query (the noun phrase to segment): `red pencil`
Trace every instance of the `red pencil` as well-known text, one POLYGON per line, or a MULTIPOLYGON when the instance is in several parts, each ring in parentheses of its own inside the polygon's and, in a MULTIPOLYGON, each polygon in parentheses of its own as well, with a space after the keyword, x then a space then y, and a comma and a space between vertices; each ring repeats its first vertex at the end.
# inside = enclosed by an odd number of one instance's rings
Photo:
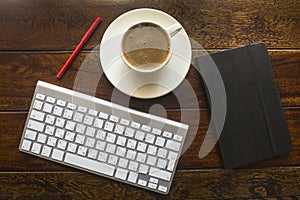
POLYGON ((102 18, 101 17, 97 17, 96 19, 90 27, 79 43, 76 48, 73 52, 72 54, 66 62, 59 72, 56 77, 59 79, 63 76, 64 72, 68 69, 69 66, 72 62, 81 49, 92 34, 95 30, 98 25, 99 25, 102 20, 102 18))

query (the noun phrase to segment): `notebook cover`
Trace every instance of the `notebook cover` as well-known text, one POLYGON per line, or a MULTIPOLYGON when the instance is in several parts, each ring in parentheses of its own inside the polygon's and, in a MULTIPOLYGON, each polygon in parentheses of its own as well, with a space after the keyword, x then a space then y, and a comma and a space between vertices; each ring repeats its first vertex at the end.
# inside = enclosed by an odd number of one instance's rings
POLYGON ((219 140, 219 144, 224 164, 225 169, 238 167, 246 164, 288 153, 292 150, 292 145, 281 103, 267 49, 263 42, 249 45, 221 52, 203 56, 196 58, 196 64, 202 76, 207 69, 205 65, 206 56, 211 56, 217 67, 223 79, 226 95, 227 103, 227 109, 225 121, 219 140))

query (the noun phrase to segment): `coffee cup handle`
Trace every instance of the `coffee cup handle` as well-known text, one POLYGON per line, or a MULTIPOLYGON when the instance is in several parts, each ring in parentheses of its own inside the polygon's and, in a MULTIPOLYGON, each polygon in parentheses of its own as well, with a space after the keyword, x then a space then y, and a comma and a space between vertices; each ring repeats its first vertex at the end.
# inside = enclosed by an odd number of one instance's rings
POLYGON ((166 27, 166 32, 168 33, 170 37, 172 37, 178 33, 182 28, 181 24, 177 23, 176 23, 172 25, 167 28, 166 27))

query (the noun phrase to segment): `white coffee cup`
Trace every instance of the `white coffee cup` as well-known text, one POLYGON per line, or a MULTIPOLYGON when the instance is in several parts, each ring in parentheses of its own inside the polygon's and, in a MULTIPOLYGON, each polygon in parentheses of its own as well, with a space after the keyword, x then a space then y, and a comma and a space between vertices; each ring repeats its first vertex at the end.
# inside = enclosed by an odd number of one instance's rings
POLYGON ((123 34, 121 42, 121 56, 123 60, 129 68, 138 72, 146 73, 153 72, 159 70, 165 66, 171 58, 172 52, 172 42, 171 38, 181 30, 182 26, 178 23, 176 23, 166 28, 163 27, 154 22, 146 21, 142 21, 133 25, 123 34))

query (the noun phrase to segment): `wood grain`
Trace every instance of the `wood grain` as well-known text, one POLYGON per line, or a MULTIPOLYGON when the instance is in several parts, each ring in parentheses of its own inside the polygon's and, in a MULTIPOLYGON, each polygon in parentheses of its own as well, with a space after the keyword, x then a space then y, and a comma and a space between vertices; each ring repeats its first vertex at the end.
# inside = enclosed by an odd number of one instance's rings
MULTIPOLYGON (((74 169, 60 165, 29 155, 19 152, 18 147, 27 114, 26 112, 20 113, 16 112, 10 113, 3 112, 5 113, 0 113, 0 135, 3 142, 0 146, 0 171, 6 170, 11 171, 49 171, 58 170, 71 171, 74 169), (9 157, 7 154, 9 151, 9 157)), ((190 109, 186 111, 185 116, 181 122, 191 124, 186 142, 187 151, 181 156, 178 167, 180 169, 198 169, 223 168, 223 166, 218 147, 217 144, 215 147, 205 158, 201 159, 198 156, 199 151, 208 128, 209 122, 209 116, 207 110, 200 110, 200 116, 199 129, 195 116, 190 109)), ((293 145, 293 151, 286 155, 245 166, 242 168, 255 167, 291 166, 300 165, 300 137, 299 133, 300 127, 300 108, 289 108, 285 109, 285 113, 292 141, 293 145)), ((169 119, 180 121, 181 115, 184 111, 169 110, 167 114, 169 119)))
MULTIPOLYGON (((72 89, 73 87, 77 90, 94 96, 95 92, 97 97, 124 105, 130 104, 130 107, 146 111, 154 104, 162 104, 166 109, 195 108, 197 105, 201 108, 207 108, 207 103, 203 88, 203 83, 201 77, 192 65, 184 83, 174 91, 160 98, 149 100, 143 100, 134 98, 130 98, 117 90, 112 86, 103 73, 99 60, 99 52, 93 52, 91 53, 82 53, 76 58, 74 62, 61 80, 57 80, 55 76, 70 54, 66 53, 0 53, 0 65, 2 75, 0 79, 0 110, 28 110, 37 80, 41 80, 72 89), (197 99, 191 97, 195 94, 197 99), (182 102, 181 106, 178 101, 182 102)), ((300 106, 300 51, 295 50, 293 51, 269 51, 278 88, 280 93, 283 106, 300 106)), ((202 51, 193 51, 194 56, 200 55, 202 51)), ((209 53, 217 51, 209 51, 209 53)))
POLYGON ((300 44, 300 0, 268 0, 264 1, 250 0, 245 1, 227 0, 157 0, 153 1, 131 0, 103 0, 99 1, 87 0, 56 1, 52 0, 29 0, 25 1, 0 1, 0 144, 0 199, 273 199, 300 199, 300 44), (206 158, 199 159, 198 154, 209 125, 209 114, 201 76, 192 66, 185 80, 174 92, 157 99, 145 100, 130 98, 117 90, 111 85, 105 76, 101 76, 102 72, 99 60, 99 44, 106 29, 115 18, 130 10, 143 7, 155 8, 174 16, 184 27, 192 41, 193 57, 201 55, 203 47, 210 53, 216 52, 256 42, 265 42, 268 48, 276 80, 293 145, 293 151, 287 155, 250 164, 234 170, 224 170, 219 150, 217 144, 206 158), (48 161, 20 152, 18 146, 37 79, 89 94, 146 112, 149 110, 155 114, 191 125, 187 141, 192 143, 185 153, 181 156, 172 186, 170 194, 166 196, 158 194, 48 161), (99 15, 104 19, 61 81, 56 79, 55 75, 68 58, 92 22, 99 15), (195 116, 196 112, 201 115, 199 122, 195 116), (196 96, 196 104, 193 100, 193 92, 196 96))
POLYGON ((175 175, 171 190, 168 195, 162 195, 151 192, 105 178, 82 172, 75 172, 67 173, 63 172, 29 173, 0 173, 0 199, 27 199, 31 198, 38 199, 129 199, 219 199, 266 198, 292 197, 296 198, 300 196, 299 179, 300 175, 300 171, 298 167, 292 167, 284 170, 280 168, 258 169, 224 170, 216 170, 212 171, 202 170, 186 171, 178 170, 175 175))
POLYGON ((137 8, 145 7, 158 9, 168 13, 180 21, 189 34, 189 36, 206 48, 224 48, 235 47, 255 42, 265 42, 271 48, 299 48, 300 6, 298 0, 280 1, 258 1, 254 0, 242 1, 229 0, 223 1, 197 0, 190 1, 182 0, 176 0, 142 1, 138 0, 124 1, 90 1, 86 0, 70 1, 59 1, 49 0, 41 2, 34 0, 26 1, 0 1, 0 50, 4 51, 17 50, 21 51, 32 50, 73 50, 95 18, 100 15, 104 20, 84 49, 92 49, 99 43, 105 30, 114 19, 127 11, 137 8))

